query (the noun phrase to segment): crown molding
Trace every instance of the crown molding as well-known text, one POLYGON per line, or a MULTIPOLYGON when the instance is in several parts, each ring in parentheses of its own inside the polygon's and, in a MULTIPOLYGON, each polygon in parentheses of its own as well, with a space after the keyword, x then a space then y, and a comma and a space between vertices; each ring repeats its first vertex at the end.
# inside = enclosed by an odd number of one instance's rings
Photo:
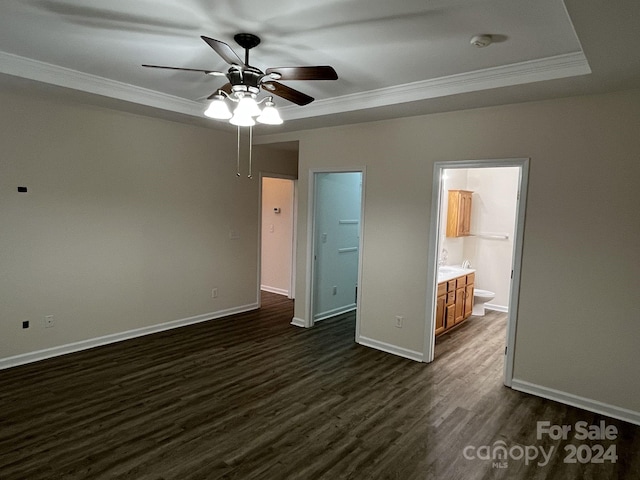
POLYGON ((134 103, 198 117, 202 117, 203 104, 182 98, 125 83, 43 62, 3 52, 0 52, 0 72, 7 74, 41 82, 134 103))
MULTIPOLYGON (((366 109, 495 88, 589 74, 591 70, 586 58, 582 52, 561 55, 432 79, 331 98, 318 100, 304 108, 290 106, 278 108, 285 121, 366 109)), ((201 118, 203 107, 201 103, 70 69, 0 51, 0 72, 11 75, 112 98, 201 118)))
POLYGON ((591 70, 586 58, 582 52, 572 53, 469 72, 357 93, 328 99, 318 100, 302 109, 287 106, 279 109, 283 118, 289 120, 340 113, 385 106, 495 88, 590 74, 591 70))

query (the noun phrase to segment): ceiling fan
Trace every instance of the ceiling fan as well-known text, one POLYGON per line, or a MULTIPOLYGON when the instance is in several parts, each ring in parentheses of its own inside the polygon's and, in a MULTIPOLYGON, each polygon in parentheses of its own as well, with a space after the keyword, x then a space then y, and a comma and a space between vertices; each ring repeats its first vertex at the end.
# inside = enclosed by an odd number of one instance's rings
POLYGON ((261 88, 268 92, 301 106, 314 102, 314 98, 306 94, 281 83, 277 80, 336 80, 338 76, 332 66, 314 66, 280 67, 269 68, 264 72, 249 64, 249 51, 260 43, 260 38, 254 34, 246 33, 239 33, 234 36, 234 40, 245 50, 244 62, 227 43, 204 36, 200 36, 230 67, 227 72, 209 70, 144 64, 143 67, 197 72, 215 76, 224 76, 228 79, 228 83, 221 87, 208 97, 208 99, 218 100, 225 97, 235 101, 248 97, 255 99, 261 88))

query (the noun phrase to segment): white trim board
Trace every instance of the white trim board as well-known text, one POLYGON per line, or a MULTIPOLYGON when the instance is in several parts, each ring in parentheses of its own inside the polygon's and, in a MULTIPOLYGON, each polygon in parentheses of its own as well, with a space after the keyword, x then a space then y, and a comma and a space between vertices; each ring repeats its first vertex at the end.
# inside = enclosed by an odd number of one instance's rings
POLYGON ((355 340, 358 344, 402 357, 419 362, 423 362, 424 358, 422 353, 393 345, 366 337, 360 336, 355 340))
POLYGON ((534 384, 526 381, 513 378, 510 386, 515 390, 562 403, 568 405, 628 422, 636 425, 640 425, 640 412, 638 412, 607 404, 561 391, 534 384))
POLYGON ((260 285, 260 289, 267 292, 285 296, 289 297, 289 291, 285 289, 263 285, 260 285))
POLYGON ((357 306, 355 303, 340 307, 324 312, 319 313, 314 316, 314 323, 343 314, 349 312, 356 310, 357 306))
POLYGON ((294 317, 290 323, 292 325, 303 328, 308 328, 308 326, 304 319, 298 318, 299 317, 294 317))
POLYGON ((506 313, 510 312, 508 306, 500 305, 495 304, 485 303, 485 308, 489 310, 492 310, 500 312, 506 313))
POLYGON ((150 326, 94 338, 59 346, 0 359, 0 370, 9 368, 93 348, 160 332, 217 319, 257 309, 260 306, 256 303, 177 320, 162 323, 150 326))

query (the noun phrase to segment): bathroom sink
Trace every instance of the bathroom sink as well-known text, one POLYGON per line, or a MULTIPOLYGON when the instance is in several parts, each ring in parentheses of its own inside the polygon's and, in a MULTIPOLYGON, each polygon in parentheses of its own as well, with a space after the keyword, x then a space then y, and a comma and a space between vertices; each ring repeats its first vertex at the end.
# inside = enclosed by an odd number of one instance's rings
POLYGON ((475 272, 475 269, 463 268, 459 266, 440 266, 437 273, 438 281, 439 283, 445 281, 452 279, 456 277, 464 275, 475 272))
POLYGON ((444 274, 449 274, 461 272, 463 271, 463 269, 459 267, 449 266, 441 266, 438 268, 438 272, 444 274))

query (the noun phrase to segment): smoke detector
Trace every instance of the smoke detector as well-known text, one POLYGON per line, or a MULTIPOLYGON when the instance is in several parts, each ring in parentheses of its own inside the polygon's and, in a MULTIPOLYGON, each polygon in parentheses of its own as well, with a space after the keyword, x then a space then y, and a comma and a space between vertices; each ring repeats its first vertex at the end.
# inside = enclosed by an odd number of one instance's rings
POLYGON ((472 45, 476 47, 481 48, 485 47, 491 44, 492 43, 492 39, 491 35, 487 35, 485 34, 483 35, 476 35, 471 38, 470 43, 472 45))

